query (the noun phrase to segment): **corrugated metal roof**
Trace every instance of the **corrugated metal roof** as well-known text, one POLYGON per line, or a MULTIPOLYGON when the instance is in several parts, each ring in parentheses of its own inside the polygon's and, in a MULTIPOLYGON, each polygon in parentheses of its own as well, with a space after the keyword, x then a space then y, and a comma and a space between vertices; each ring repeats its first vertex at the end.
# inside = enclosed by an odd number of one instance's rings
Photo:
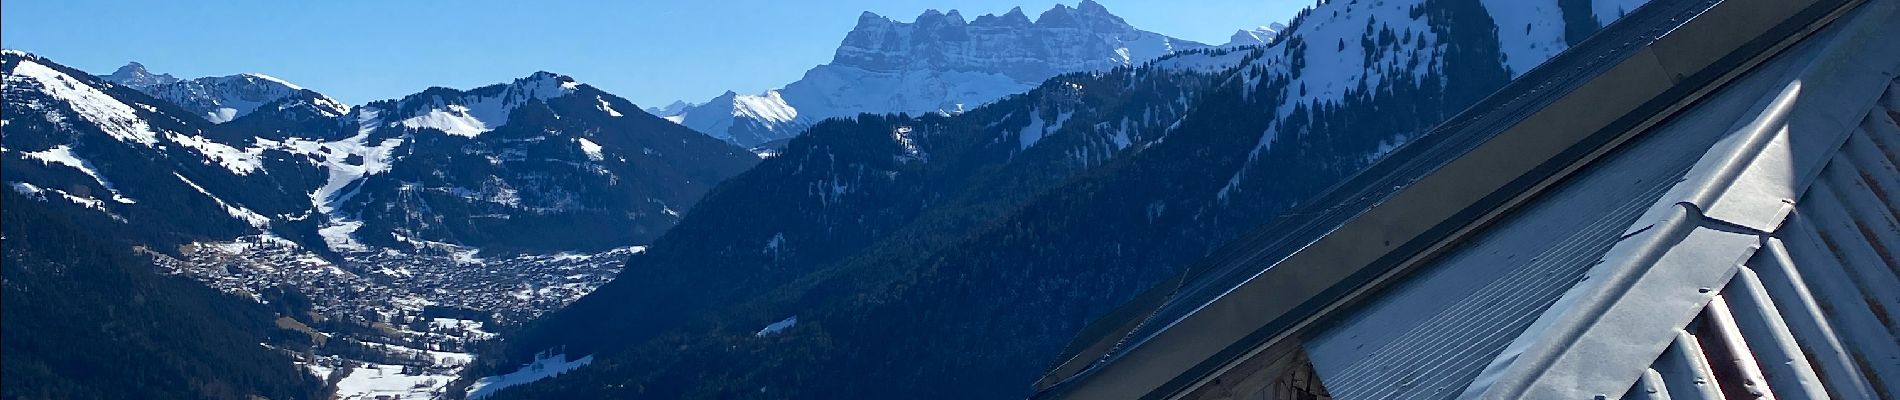
MULTIPOLYGON (((1899 4, 1891 0, 1872 0, 1850 22, 1815 37, 1816 54, 1790 53, 1801 65, 1778 88, 1705 153, 1684 180, 1656 203, 1626 237, 1488 366, 1462 396, 1493 398, 1690 398, 1893 398, 1900 390, 1900 327, 1887 311, 1900 306, 1900 249, 1899 192, 1900 128, 1893 121, 1900 112, 1900 46, 1899 4)), ((1322 382, 1345 379, 1320 368, 1322 382)), ((1684 134, 1665 128, 1656 135, 1684 134)))
POLYGON ((1689 324, 1683 325, 1670 349, 1658 358, 1647 381, 1632 387, 1626 398, 1669 398, 1698 393, 1723 393, 1727 398, 1840 399, 1891 399, 1900 394, 1900 331, 1892 314, 1900 297, 1900 244, 1899 198, 1900 126, 1893 121, 1900 115, 1900 82, 1895 80, 1805 192, 1787 221, 1763 241, 1763 246, 1689 324), (1686 360, 1702 367, 1696 370, 1666 367, 1686 360))
MULTIPOLYGON (((1302 212, 1263 228, 1192 270, 1179 287, 1148 313, 1127 313, 1140 323, 1109 323, 1102 339, 1080 339, 1072 349, 1081 349, 1039 382, 1040 396, 1087 396, 1081 393, 1134 397, 1174 394, 1252 354, 1336 307, 1343 298, 1356 297, 1421 254, 1439 254, 1449 237, 1461 237, 1600 155, 1602 150, 1685 106, 1826 20, 1854 0, 1655 1, 1449 122, 1314 201, 1327 206, 1302 212)), ((1552 295, 1522 297, 1521 315, 1533 315, 1552 295)), ((1584 265, 1572 261, 1543 264, 1549 274, 1571 273, 1584 265)), ((1460 374, 1467 375, 1486 358, 1462 356, 1460 374)), ((1601 248, 1552 249, 1554 255, 1582 256, 1601 248)), ((1590 234, 1599 248, 1617 225, 1590 234)), ((1405 337, 1387 335, 1377 343, 1387 346, 1405 337)), ((1659 236, 1658 232, 1638 232, 1625 239, 1659 236)), ((1507 335, 1490 335, 1494 348, 1507 335)), ((1639 190, 1632 198, 1656 195, 1639 190)))
POLYGON ((1774 95, 1823 46, 1812 40, 1793 49, 1648 134, 1642 136, 1436 260, 1418 268, 1418 272, 1306 337, 1306 346, 1328 389, 1338 398, 1456 398, 1481 370, 1608 252, 1664 194, 1676 186, 1712 146, 1730 133, 1736 121, 1750 119, 1761 112, 1760 99, 1774 95))

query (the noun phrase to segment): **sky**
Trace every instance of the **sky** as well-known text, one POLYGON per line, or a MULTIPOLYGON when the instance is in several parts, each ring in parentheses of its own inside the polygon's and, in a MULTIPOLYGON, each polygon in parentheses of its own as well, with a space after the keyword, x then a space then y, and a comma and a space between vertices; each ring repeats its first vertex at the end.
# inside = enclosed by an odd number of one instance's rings
MULTIPOLYGON (((927 9, 960 10, 967 19, 1020 6, 1033 18, 1058 3, 1051 0, 838 0, 816 1, 756 0, 391 1, 115 0, 7 0, 0 3, 0 47, 27 51, 102 76, 131 60, 182 78, 257 73, 275 76, 352 104, 400 97, 433 86, 469 88, 507 81, 543 70, 566 74, 647 107, 683 100, 699 103, 729 90, 752 94, 794 82, 810 67, 828 62, 837 46, 864 10, 907 23, 927 9)), ((1288 20, 1311 0, 1096 0, 1138 28, 1210 44, 1223 44, 1234 31, 1288 20)))

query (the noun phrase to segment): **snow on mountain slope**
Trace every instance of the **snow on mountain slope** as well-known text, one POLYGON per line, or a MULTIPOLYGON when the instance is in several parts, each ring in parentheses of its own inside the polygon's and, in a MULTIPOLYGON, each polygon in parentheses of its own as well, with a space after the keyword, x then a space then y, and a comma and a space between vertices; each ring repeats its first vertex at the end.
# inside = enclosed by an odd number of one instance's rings
POLYGON ((1424 15, 1413 14, 1414 3, 1395 2, 1332 2, 1315 9, 1290 32, 1291 39, 1265 51, 1265 56, 1253 62, 1273 74, 1290 77, 1288 101, 1282 102, 1277 114, 1284 117, 1301 104, 1310 105, 1341 102, 1349 90, 1378 87, 1386 79, 1403 75, 1415 79, 1425 79, 1432 68, 1441 64, 1445 49, 1424 15), (1381 45, 1375 37, 1384 35, 1387 31, 1393 39, 1381 45))
POLYGON ((801 130, 813 122, 799 117, 799 111, 787 103, 778 90, 772 90, 759 95, 744 95, 729 91, 701 105, 682 108, 668 119, 720 139, 735 143, 764 143, 777 137, 772 132, 801 130))
POLYGON ((1229 42, 1220 47, 1229 47, 1251 45, 1262 45, 1270 43, 1274 36, 1287 28, 1284 24, 1276 22, 1265 26, 1261 26, 1250 30, 1240 30, 1231 36, 1229 42))
POLYGON ((47 164, 57 164, 72 168, 92 178, 97 183, 109 191, 114 201, 125 204, 136 203, 133 199, 127 198, 106 179, 91 162, 80 158, 74 154, 68 145, 59 145, 51 149, 34 152, 26 152, 20 153, 28 158, 35 159, 47 164))
POLYGON ((268 229, 270 225, 270 218, 264 216, 245 207, 232 204, 206 190, 206 189, 175 171, 172 175, 199 193, 214 201, 217 205, 225 210, 231 217, 241 220, 258 229, 268 229))
POLYGON ((114 214, 106 207, 104 202, 91 197, 76 195, 64 190, 47 188, 24 182, 7 182, 8 187, 16 192, 39 201, 48 201, 47 193, 51 193, 71 203, 85 208, 103 213, 117 221, 124 222, 124 218, 114 214))
POLYGON ((474 137, 508 123, 509 114, 519 107, 532 100, 545 100, 572 94, 580 85, 571 78, 547 72, 538 72, 528 77, 519 79, 507 84, 490 86, 473 90, 459 96, 452 96, 424 91, 426 110, 414 115, 405 116, 397 120, 400 125, 411 128, 435 128, 452 135, 474 137))
MULTIPOLYGON (((1416 2, 1390 1, 1334 1, 1308 10, 1283 35, 1287 38, 1264 49, 1262 56, 1246 62, 1257 71, 1245 75, 1249 85, 1264 79, 1289 78, 1286 100, 1278 104, 1276 115, 1282 120, 1300 110, 1307 110, 1342 104, 1351 93, 1364 94, 1396 79, 1411 82, 1442 78, 1433 75, 1443 67, 1450 46, 1416 2)), ((1511 77, 1519 76, 1566 49, 1564 17, 1557 0, 1482 0, 1478 1, 1495 25, 1500 64, 1511 77)), ((1633 9, 1647 0, 1598 0, 1597 18, 1604 18, 1601 9, 1607 6, 1621 10, 1633 9)), ((1271 128, 1263 133, 1253 153, 1257 155, 1271 146, 1282 133, 1271 128)), ((1252 163, 1250 159, 1220 192, 1225 197, 1252 163)), ((1394 137, 1384 149, 1388 151, 1407 141, 1409 137, 1394 137)))
MULTIPOLYGON (((43 201, 51 191, 89 208, 105 211, 112 219, 149 238, 172 240, 233 235, 271 227, 271 215, 294 213, 307 207, 300 201, 283 201, 276 183, 295 176, 266 176, 267 148, 242 148, 213 139, 207 132, 213 125, 187 115, 180 109, 129 88, 25 52, 7 51, 1 59, 5 77, 4 154, 5 180, 15 191, 43 201)), ((121 77, 145 74, 139 69, 122 73, 121 77)))
POLYGON ((109 75, 101 76, 105 80, 132 87, 147 87, 173 83, 181 80, 169 74, 154 74, 147 70, 145 66, 137 62, 131 62, 109 75))
MULTIPOLYGON (((306 89, 281 79, 262 74, 250 73, 218 77, 207 77, 188 80, 179 80, 168 75, 153 75, 137 62, 122 67, 115 73, 101 78, 147 93, 154 97, 171 102, 214 123, 225 123, 254 112, 258 107, 279 100, 295 96, 306 89)), ((331 116, 338 116, 348 111, 349 107, 338 101, 316 94, 314 104, 331 116)))
POLYGON ((1503 52, 1504 62, 1513 77, 1521 75, 1559 53, 1568 47, 1565 37, 1565 24, 1557 0, 1482 0, 1482 4, 1486 7, 1498 27, 1498 37, 1500 48, 1503 52))
POLYGON ((812 68, 802 78, 779 89, 755 95, 724 94, 703 104, 666 114, 689 128, 748 147, 796 135, 811 124, 827 118, 856 116, 861 113, 902 113, 960 112, 1030 88, 1057 74, 1135 65, 1178 50, 1202 48, 1206 45, 1137 29, 1092 0, 1084 0, 1074 7, 1060 4, 1031 20, 1019 7, 1001 15, 984 15, 968 21, 957 11, 928 10, 907 24, 866 11, 835 52, 832 62, 812 68))
POLYGON ((515 371, 500 375, 483 377, 470 385, 467 390, 467 399, 474 400, 485 398, 502 389, 520 385, 559 375, 591 363, 594 357, 590 355, 569 360, 565 354, 550 353, 537 358, 531 363, 523 366, 515 371))
POLYGON ((758 160, 743 149, 648 114, 630 102, 563 75, 541 72, 507 82, 465 90, 437 87, 397 99, 373 102, 355 108, 332 126, 346 127, 308 136, 291 135, 275 143, 259 138, 253 144, 276 146, 314 166, 322 184, 303 187, 318 212, 328 217, 318 232, 332 248, 403 247, 419 241, 434 241, 495 250, 582 250, 640 244, 672 225, 703 192, 758 160))
MULTIPOLYGON (((39 90, 67 107, 82 120, 95 126, 117 140, 150 146, 157 143, 157 135, 146 121, 129 105, 71 76, 41 64, 34 58, 22 57, 6 80, 9 91, 16 90, 15 86, 21 86, 23 90, 39 90)), ((43 113, 46 118, 56 124, 67 127, 71 124, 54 104, 42 104, 35 100, 26 100, 26 109, 43 113)))
POLYGON ((354 113, 359 130, 356 135, 341 140, 331 141, 292 139, 282 143, 281 148, 288 150, 294 154, 319 155, 316 160, 326 173, 325 183, 310 193, 312 203, 320 213, 330 214, 335 211, 337 203, 355 193, 341 191, 369 175, 389 171, 393 151, 402 144, 405 138, 395 137, 374 141, 369 137, 381 123, 380 110, 364 109, 354 113))

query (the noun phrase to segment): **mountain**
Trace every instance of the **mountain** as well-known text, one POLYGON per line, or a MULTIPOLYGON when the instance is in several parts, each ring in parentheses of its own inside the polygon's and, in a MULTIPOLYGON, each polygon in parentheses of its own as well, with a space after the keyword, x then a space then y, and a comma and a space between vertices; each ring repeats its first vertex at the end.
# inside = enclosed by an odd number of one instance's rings
POLYGON ((273 217, 307 210, 307 203, 297 200, 280 176, 261 169, 270 156, 250 152, 214 139, 211 125, 172 104, 25 53, 8 52, 5 131, 4 170, 0 175, 14 191, 26 196, 108 217, 122 225, 110 229, 141 241, 168 247, 204 238, 225 237, 275 227, 289 229, 301 223, 273 217))
POLYGON ((136 89, 184 108, 213 123, 224 123, 251 113, 262 105, 293 96, 307 97, 326 112, 338 117, 349 110, 347 105, 277 78, 261 74, 250 73, 218 77, 207 77, 181 81, 168 75, 153 75, 142 65, 135 62, 122 67, 104 79, 136 89))
POLYGON ((729 93, 669 115, 692 129, 748 147, 796 135, 812 124, 832 117, 850 117, 858 114, 960 112, 1031 88, 1057 74, 1134 65, 1176 51, 1206 47, 1206 45, 1137 29, 1092 0, 1084 0, 1074 7, 1059 4, 1032 20, 1018 7, 1002 15, 984 15, 968 21, 957 11, 928 10, 907 24, 865 11, 844 39, 829 63, 812 68, 802 78, 777 89, 754 95, 729 93))
POLYGON ((4 150, 0 150, 0 177, 8 188, 0 192, 5 284, 0 287, 7 309, 0 330, 0 368, 7 377, 3 390, 7 398, 323 399, 322 382, 293 365, 288 354, 259 345, 282 333, 271 325, 271 312, 254 301, 225 294, 183 277, 162 274, 153 266, 150 254, 175 250, 180 243, 232 236, 270 223, 255 210, 275 211, 285 205, 261 200, 273 190, 223 198, 205 192, 206 187, 233 187, 256 182, 201 161, 227 149, 202 137, 201 122, 174 106, 30 54, 9 50, 0 54, 0 75, 4 75, 4 150))
MULTIPOLYGON (((117 185, 168 185, 173 197, 209 198, 238 210, 247 225, 320 249, 339 251, 369 250, 367 246, 409 248, 428 243, 446 243, 509 252, 601 251, 647 242, 672 225, 712 185, 757 163, 757 156, 646 113, 625 100, 561 75, 543 72, 509 82, 470 90, 434 88, 403 98, 350 107, 321 94, 259 74, 192 79, 135 88, 101 83, 101 87, 138 89, 151 97, 118 93, 49 94, 87 97, 103 118, 116 119, 119 126, 103 135, 75 135, 59 123, 73 118, 49 117, 50 126, 9 127, 8 147, 47 166, 76 165, 98 179, 90 193, 119 195, 117 185), (165 175, 170 166, 119 168, 134 159, 183 165, 181 175, 198 189, 165 175), (64 141, 96 141, 115 136, 139 146, 70 143, 64 141), (65 139, 24 139, 21 135, 49 134, 65 139), (118 174, 150 177, 106 178, 118 174)), ((127 217, 173 218, 176 202, 135 203, 128 198, 97 207, 127 217)), ((121 77, 151 76, 136 65, 121 69, 121 77)), ((171 223, 212 223, 181 218, 171 223)), ((65 187, 28 182, 44 189, 65 187)))
POLYGON ((1286 29, 1286 25, 1276 22, 1265 26, 1261 26, 1250 30, 1239 30, 1231 36, 1229 42, 1221 46, 1223 47, 1266 45, 1271 42, 1277 33, 1286 29))
POLYGON ((729 91, 700 105, 682 108, 667 118, 681 125, 742 146, 755 147, 780 138, 780 132, 795 132, 803 129, 811 122, 806 118, 800 117, 798 110, 789 105, 778 90, 772 90, 760 95, 742 95, 729 91))
POLYGON ((181 88, 239 89, 249 84, 296 88, 252 75, 162 83, 139 90, 11 49, 4 54, 5 97, 0 168, 5 217, 7 397, 64 398, 320 398, 325 384, 304 369, 335 379, 368 378, 351 373, 350 360, 377 362, 418 381, 454 375, 467 343, 482 336, 481 322, 534 315, 562 305, 611 277, 624 257, 675 224, 713 186, 759 162, 751 152, 646 113, 626 100, 562 75, 546 72, 474 89, 431 88, 412 95, 350 108, 306 88, 276 92, 225 122, 156 96, 237 92, 171 90, 181 88), (114 360, 134 360, 151 371, 96 373, 114 360), (430 321, 445 314, 467 320, 441 328, 430 321))
POLYGON ((504 339, 471 374, 502 375, 555 350, 587 364, 558 376, 497 391, 485 398, 1019 398, 1083 324, 1180 271, 1202 257, 1402 146, 1567 46, 1570 34, 1590 31, 1615 18, 1553 1, 1390 0, 1325 2, 1300 14, 1268 45, 1182 51, 1144 65, 1056 76, 1028 92, 953 115, 863 116, 818 123, 754 169, 727 181, 702 200, 696 211, 630 262, 627 274, 504 339))
POLYGON ((121 67, 112 74, 100 77, 104 80, 131 87, 139 88, 179 82, 179 78, 169 74, 153 74, 144 65, 137 62, 131 62, 121 67))
POLYGON ((651 114, 665 116, 671 116, 676 115, 691 107, 698 105, 677 100, 663 107, 649 107, 644 110, 651 114))
POLYGON ((375 102, 356 108, 342 118, 348 135, 318 147, 314 142, 288 141, 275 144, 289 151, 308 151, 312 161, 329 171, 327 182, 308 191, 318 210, 333 217, 324 234, 333 247, 394 246, 438 241, 505 251, 601 250, 648 242, 674 224, 713 185, 754 165, 758 158, 745 150, 710 138, 644 112, 626 100, 559 74, 540 72, 511 82, 467 90, 434 88, 396 100, 375 102))

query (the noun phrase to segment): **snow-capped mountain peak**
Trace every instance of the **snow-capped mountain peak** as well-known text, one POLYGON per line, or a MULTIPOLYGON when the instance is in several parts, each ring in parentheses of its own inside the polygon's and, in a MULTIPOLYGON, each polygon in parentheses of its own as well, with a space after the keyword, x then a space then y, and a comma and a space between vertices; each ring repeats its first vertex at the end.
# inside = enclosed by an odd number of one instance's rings
POLYGON ((526 77, 516 79, 511 82, 487 86, 465 91, 438 87, 401 99, 399 109, 405 110, 404 115, 395 118, 398 124, 412 129, 433 128, 452 135, 474 137, 506 124, 511 113, 516 109, 533 101, 543 101, 568 95, 580 90, 581 84, 569 76, 543 71, 538 71, 526 77))
POLYGON ((298 90, 304 90, 303 87, 296 85, 282 79, 260 73, 245 73, 237 75, 237 76, 249 79, 255 79, 273 83, 298 90))
POLYGON ((798 109, 789 105, 779 90, 772 90, 756 95, 750 95, 727 91, 701 105, 687 107, 667 117, 668 119, 720 139, 736 143, 752 145, 778 139, 766 133, 772 132, 799 130, 810 124, 811 120, 800 117, 798 109))
POLYGON ((9 51, 6 60, 11 66, 6 77, 6 89, 9 101, 21 101, 22 109, 8 111, 12 113, 30 112, 43 114, 46 120, 69 128, 76 120, 91 124, 111 137, 120 141, 150 146, 157 143, 158 135, 134 106, 121 101, 97 87, 87 78, 67 73, 57 68, 50 67, 46 61, 30 53, 9 51))
MULTIPOLYGON (((263 105, 299 95, 307 89, 279 78, 259 73, 247 73, 225 76, 180 80, 168 74, 153 74, 141 64, 133 62, 102 78, 115 83, 139 90, 157 98, 171 102, 214 123, 226 123, 251 113, 263 105)), ((310 91, 314 103, 324 103, 325 114, 340 115, 349 109, 341 102, 310 91)))
POLYGON ((1276 22, 1265 26, 1261 26, 1254 29, 1247 29, 1239 30, 1230 37, 1230 41, 1221 47, 1227 47, 1253 45, 1262 45, 1270 43, 1274 36, 1288 28, 1284 24, 1276 22))
POLYGON ((152 74, 143 64, 136 62, 130 62, 126 65, 121 67, 111 74, 102 77, 106 80, 132 87, 147 87, 177 82, 181 80, 169 74, 152 74))

